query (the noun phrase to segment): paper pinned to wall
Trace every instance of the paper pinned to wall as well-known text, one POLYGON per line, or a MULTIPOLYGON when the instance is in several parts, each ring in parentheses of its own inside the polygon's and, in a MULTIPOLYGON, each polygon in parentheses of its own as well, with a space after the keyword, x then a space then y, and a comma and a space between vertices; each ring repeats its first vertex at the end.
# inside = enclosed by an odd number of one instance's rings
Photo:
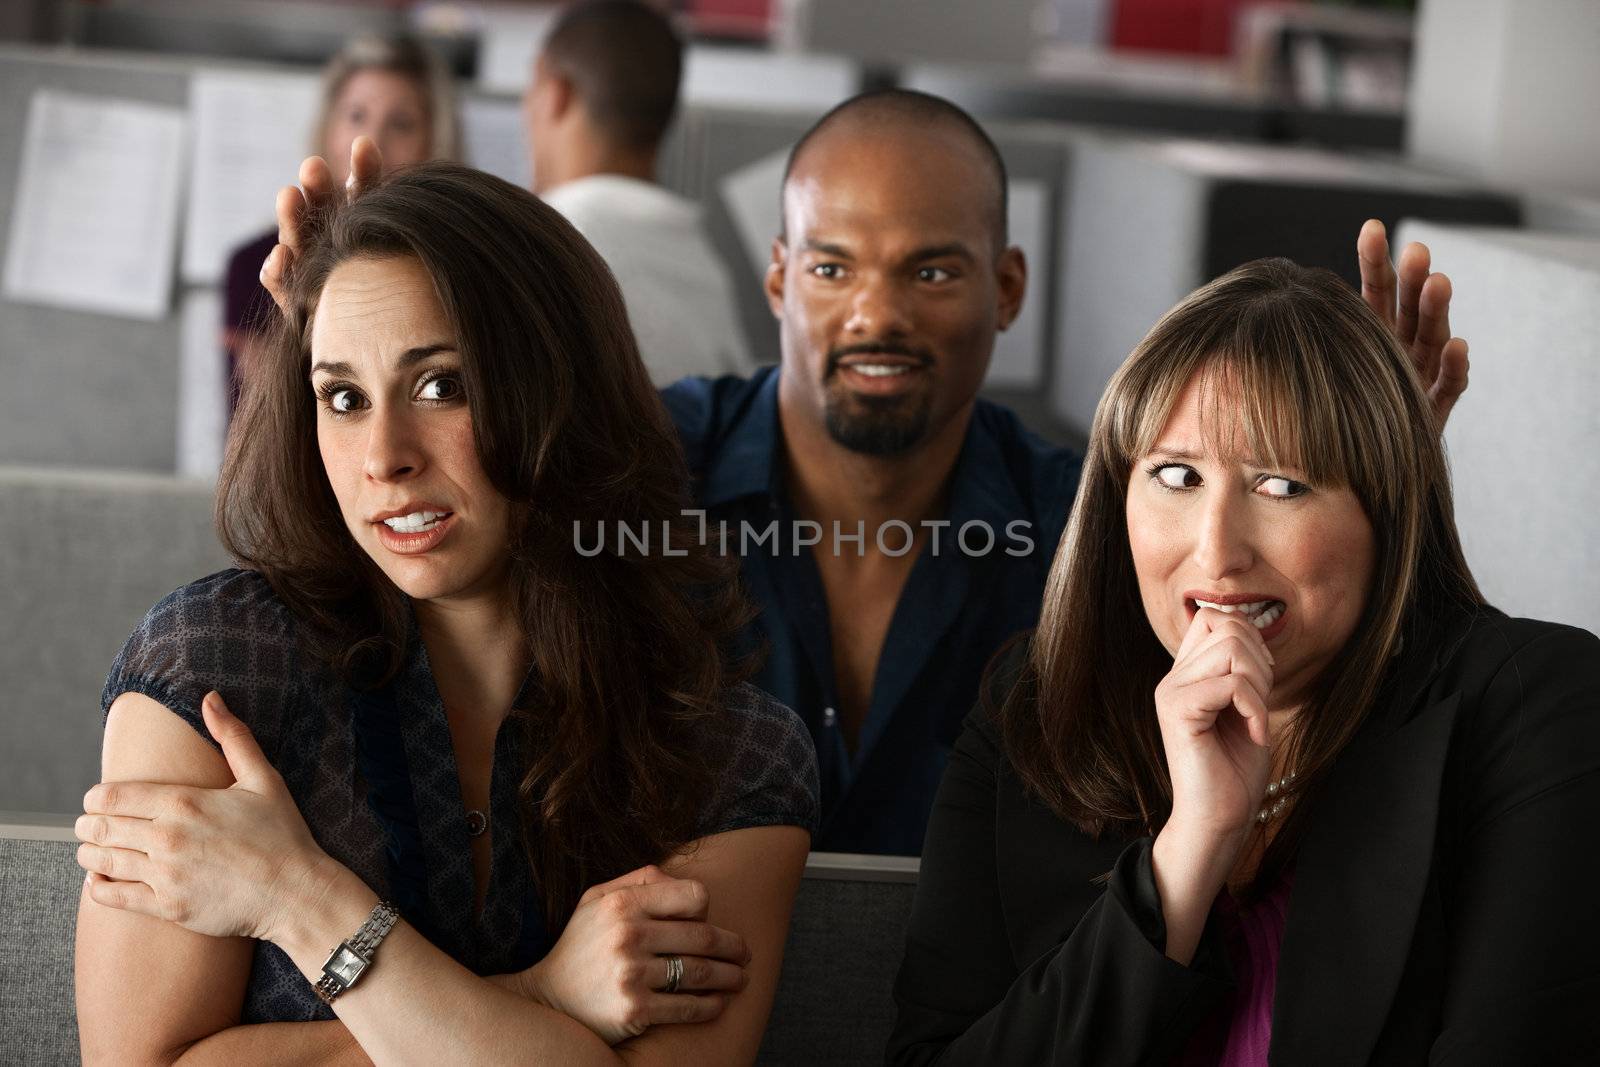
POLYGON ((1045 360, 1045 330, 1048 295, 1044 288, 1050 283, 1051 273, 1048 269, 1049 189, 1045 182, 1018 178, 1008 183, 1009 241, 1024 253, 1028 269, 1029 285, 1020 314, 1007 331, 997 336, 986 384, 993 386, 1032 388, 1042 385, 1045 360))
POLYGON ((772 242, 780 230, 779 196, 788 153, 786 147, 728 173, 719 181, 719 191, 737 228, 740 242, 746 253, 749 267, 755 271, 758 281, 763 278, 771 256, 772 242))
POLYGON ((486 97, 468 97, 462 105, 463 145, 466 163, 525 189, 532 185, 532 166, 526 131, 519 102, 515 100, 486 97))
POLYGON ((183 279, 194 284, 214 284, 220 281, 233 250, 273 227, 273 202, 278 189, 296 181, 299 163, 310 148, 320 92, 318 77, 306 74, 245 73, 201 69, 191 78, 190 113, 195 131, 183 257, 183 279))
POLYGON ((14 300, 151 320, 163 319, 170 305, 186 120, 181 109, 41 89, 31 97, 5 263, 4 294, 14 300))

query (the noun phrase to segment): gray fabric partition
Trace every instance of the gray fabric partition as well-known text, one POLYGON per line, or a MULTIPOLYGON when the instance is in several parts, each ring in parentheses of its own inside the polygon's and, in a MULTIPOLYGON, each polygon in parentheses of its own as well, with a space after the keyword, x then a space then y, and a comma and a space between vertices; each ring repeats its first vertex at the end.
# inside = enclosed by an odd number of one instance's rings
MULTIPOLYGON (((1052 410, 1073 429, 1086 433, 1104 385, 1141 337, 1172 304, 1198 285, 1248 261, 1267 256, 1285 256, 1305 265, 1331 269, 1359 285, 1354 242, 1362 222, 1371 216, 1384 220, 1392 231, 1403 217, 1516 226, 1521 208, 1512 198, 1390 161, 1307 149, 1185 141, 1158 141, 1106 136, 1077 144, 1060 241, 1065 293, 1061 302, 1052 410)), ((1450 263, 1436 257, 1435 268, 1449 271, 1450 263)))
POLYGON ((751 357, 758 363, 776 363, 779 358, 778 330, 756 277, 766 264, 752 262, 739 236, 737 226, 721 196, 718 184, 726 175, 775 152, 786 152, 823 112, 819 110, 769 111, 701 107, 684 114, 686 152, 680 192, 703 203, 706 229, 714 248, 724 258, 733 281, 740 322, 752 347, 751 357))
POLYGON ((1086 125, 1193 135, 1221 136, 1250 140, 1265 140, 1271 129, 1270 107, 1262 96, 1209 84, 1176 85, 1126 77, 1114 78, 1105 72, 1050 79, 1013 67, 970 65, 914 64, 901 70, 900 85, 943 97, 984 119, 1042 119, 1086 125))
MULTIPOLYGON (((179 366, 179 322, 175 313, 155 322, 16 303, 0 297, 0 365, 18 386, 0 391, 0 463, 60 463, 171 472, 176 467, 179 366)), ((188 69, 179 63, 101 54, 92 57, 0 47, 0 98, 9 102, 0 115, 0 248, 8 241, 29 100, 35 89, 47 88, 183 107, 188 97, 188 69)))
POLYGON ((0 825, 0 976, 0 1062, 31 1067, 74 1065, 80 1062, 73 984, 73 942, 77 903, 84 876, 75 859, 75 843, 32 837, 62 836, 59 828, 0 825))
POLYGON ((918 867, 916 859, 812 853, 794 909, 777 996, 757 1063, 771 1067, 880 1065, 894 1017, 893 984, 903 953, 918 867))
MULTIPOLYGON (((886 868, 876 857, 814 856, 797 898, 778 995, 758 1063, 775 1067, 826 1064, 842 1067, 880 1063, 892 1016, 891 983, 900 959, 914 886, 915 860, 886 868)), ((79 1062, 73 991, 73 936, 83 873, 75 861, 75 845, 60 828, 19 826, 14 815, 10 825, 0 825, 0 975, 0 1063, 45 1067, 79 1062)))
POLYGON ((0 809, 59 812, 81 811, 82 793, 98 779, 101 732, 99 697, 113 656, 149 607, 177 586, 228 565, 211 529, 211 487, 156 475, 0 467, 0 545, 0 676, 6 683, 0 702, 0 809))
POLYGON ((1512 614, 1554 620, 1600 632, 1600 541, 1594 532, 1600 501, 1595 458, 1600 446, 1600 288, 1600 236, 1583 237, 1410 222, 1401 227, 1402 239, 1426 241, 1454 284, 1453 330, 1471 344, 1471 381, 1445 428, 1459 526, 1466 558, 1488 600, 1512 614))

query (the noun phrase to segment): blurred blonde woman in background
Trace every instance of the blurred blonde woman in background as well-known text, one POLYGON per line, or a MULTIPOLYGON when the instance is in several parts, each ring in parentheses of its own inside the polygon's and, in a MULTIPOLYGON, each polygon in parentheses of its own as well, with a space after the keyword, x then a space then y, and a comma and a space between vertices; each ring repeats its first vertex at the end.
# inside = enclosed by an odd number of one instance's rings
MULTIPOLYGON (((350 41, 325 65, 319 113, 311 131, 310 151, 329 160, 337 182, 346 181, 352 145, 357 136, 369 136, 380 152, 385 171, 433 159, 458 160, 460 139, 459 119, 450 72, 422 41, 409 37, 360 36, 350 41)), ((263 341, 272 301, 258 279, 264 262, 278 240, 275 228, 241 245, 228 259, 222 336, 228 353, 229 408, 236 408, 241 376, 263 341)))

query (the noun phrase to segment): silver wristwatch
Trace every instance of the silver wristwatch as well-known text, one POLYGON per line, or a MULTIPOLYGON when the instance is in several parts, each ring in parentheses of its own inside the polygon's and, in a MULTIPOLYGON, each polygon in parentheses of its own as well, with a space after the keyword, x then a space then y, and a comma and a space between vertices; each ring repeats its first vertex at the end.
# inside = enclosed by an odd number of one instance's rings
POLYGON ((330 1003, 340 994, 355 984, 371 965, 378 945, 399 919, 399 912, 390 902, 380 901, 354 935, 334 949, 323 965, 323 973, 315 985, 315 990, 322 1000, 330 1003))

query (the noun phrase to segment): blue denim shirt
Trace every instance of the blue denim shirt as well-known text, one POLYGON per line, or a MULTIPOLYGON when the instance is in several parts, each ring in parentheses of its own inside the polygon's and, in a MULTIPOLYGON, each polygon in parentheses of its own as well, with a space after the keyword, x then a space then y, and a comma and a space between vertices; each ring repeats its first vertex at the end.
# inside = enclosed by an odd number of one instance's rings
MULTIPOLYGON (((769 655, 755 682, 800 715, 815 741, 821 774, 822 824, 813 844, 818 850, 919 855, 934 796, 963 718, 975 703, 982 671, 992 654, 1010 637, 1036 624, 1046 578, 1077 484, 1082 459, 1072 450, 1049 445, 1026 430, 1011 410, 979 399, 952 476, 938 553, 928 539, 915 562, 895 608, 878 663, 870 704, 853 754, 840 727, 827 605, 815 559, 796 535, 784 479, 777 368, 766 368, 749 378, 685 379, 663 390, 663 399, 682 436, 699 506, 707 512, 707 538, 716 546, 726 528, 726 552, 741 553, 741 529, 753 531, 743 540, 742 575, 759 613, 748 636, 752 648, 764 640, 769 655), (987 547, 981 525, 970 528, 964 547, 958 536, 967 523, 987 524, 995 540, 987 547), (776 519, 774 539, 755 543, 776 519)), ((902 543, 892 528, 883 537, 890 550, 902 543)), ((830 530, 814 551, 833 551, 830 530)), ((841 539, 841 551, 857 551, 854 543, 841 539)))

